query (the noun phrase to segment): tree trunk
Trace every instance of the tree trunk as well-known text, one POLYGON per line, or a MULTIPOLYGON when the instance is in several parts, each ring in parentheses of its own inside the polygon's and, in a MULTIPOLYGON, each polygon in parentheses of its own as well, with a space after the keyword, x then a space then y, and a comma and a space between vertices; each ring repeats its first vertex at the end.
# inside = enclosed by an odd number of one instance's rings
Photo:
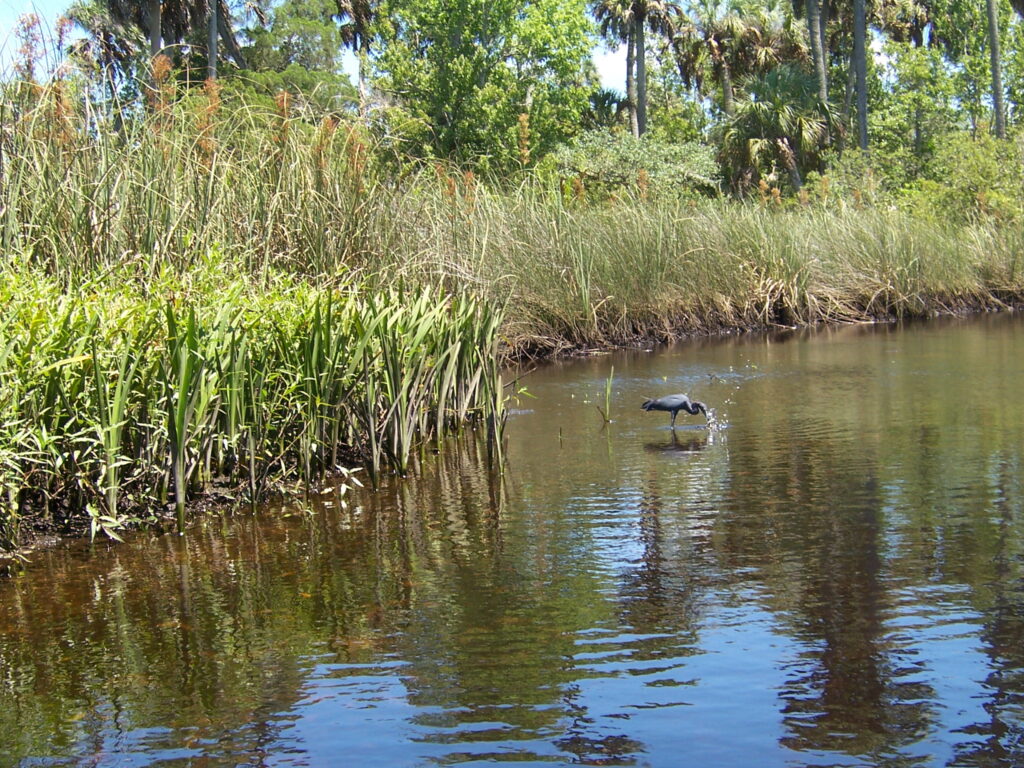
MULTIPOLYGON (((857 115, 858 133, 858 143, 861 150, 868 150, 867 116, 866 67, 866 21, 865 0, 854 0, 854 62, 856 74, 857 115)), ((995 0, 989 0, 990 4, 995 0)))
POLYGON ((218 0, 210 0, 209 4, 208 25, 208 79, 216 79, 217 75, 218 41, 219 33, 218 23, 219 7, 218 0))
POLYGON ((849 124, 851 118, 853 105, 854 96, 856 88, 856 69, 855 54, 851 50, 849 61, 847 80, 844 91, 844 100, 840 115, 843 124, 849 124))
POLYGON ((357 78, 358 98, 359 102, 358 107, 358 114, 363 118, 367 117, 368 105, 367 78, 367 71, 369 56, 368 46, 361 45, 357 55, 358 59, 358 71, 357 78))
POLYGON ((802 180, 796 160, 796 156, 787 138, 781 138, 776 140, 777 145, 783 162, 789 173, 791 181, 795 191, 799 192, 802 187, 802 180))
POLYGON ((634 31, 631 25, 627 35, 626 87, 626 93, 631 132, 634 137, 639 137, 637 107, 636 80, 634 71, 635 65, 635 38, 634 31))
POLYGON ((996 0, 987 0, 988 27, 992 83, 992 91, 995 133, 999 139, 1006 139, 1006 130, 1003 92, 1001 72, 1001 65, 997 5, 996 0))
POLYGON ((646 132, 647 118, 647 83, 645 41, 645 29, 646 21, 643 16, 637 15, 634 22, 636 31, 635 39, 636 55, 637 105, 637 135, 641 136, 646 132))
POLYGON ((827 64, 821 27, 820 0, 806 0, 805 4, 806 12, 806 20, 808 29, 811 52, 818 83, 818 95, 821 102, 826 103, 828 99, 827 64))
POLYGON ((224 0, 218 0, 220 42, 223 46, 226 55, 232 59, 241 70, 246 68, 244 56, 232 30, 230 19, 230 11, 224 0))
POLYGON ((155 58, 160 53, 162 45, 162 5, 161 0, 149 0, 148 9, 150 54, 151 58, 155 58))
POLYGON ((735 113, 735 99, 732 81, 731 70, 727 61, 722 60, 720 67, 720 77, 723 93, 723 110, 727 116, 732 117, 735 113))

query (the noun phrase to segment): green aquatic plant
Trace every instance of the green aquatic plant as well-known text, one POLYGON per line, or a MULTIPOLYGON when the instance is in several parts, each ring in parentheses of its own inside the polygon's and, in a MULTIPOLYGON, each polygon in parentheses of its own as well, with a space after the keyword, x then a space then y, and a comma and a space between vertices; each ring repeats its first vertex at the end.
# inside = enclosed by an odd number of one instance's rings
POLYGON ((612 366, 606 379, 604 385, 604 407, 599 405, 595 406, 601 414, 603 420, 605 424, 611 423, 611 405, 612 389, 614 378, 614 366, 612 366))
POLYGON ((415 449, 468 420, 499 425, 503 412, 497 346, 501 309, 485 299, 465 295, 454 297, 439 288, 364 294, 357 288, 316 287, 282 278, 275 289, 262 290, 237 275, 225 282, 219 261, 189 273, 186 284, 173 274, 141 286, 97 279, 80 286, 73 299, 61 293, 61 281, 20 260, 2 269, 0 319, 0 407, 5 418, 0 431, 0 536, 5 549, 18 541, 20 521, 29 510, 114 536, 133 519, 158 518, 161 506, 169 502, 178 531, 186 528, 188 502, 211 491, 253 502, 289 482, 313 489, 364 460, 376 479, 383 471, 407 472, 415 449))

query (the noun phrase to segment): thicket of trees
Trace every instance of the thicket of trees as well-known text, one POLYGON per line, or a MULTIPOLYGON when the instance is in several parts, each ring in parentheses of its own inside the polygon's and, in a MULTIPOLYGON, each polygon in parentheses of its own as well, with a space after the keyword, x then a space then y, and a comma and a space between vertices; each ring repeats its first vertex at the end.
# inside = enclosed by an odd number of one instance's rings
POLYGON ((687 0, 113 0, 75 0, 65 14, 84 36, 62 53, 123 120, 144 108, 155 61, 164 56, 186 91, 219 76, 225 99, 268 103, 282 90, 313 121, 328 115, 358 124, 393 161, 446 160, 500 176, 527 170, 572 176, 581 184, 605 188, 628 182, 621 169, 639 166, 641 176, 664 178, 681 165, 703 169, 696 175, 681 172, 678 188, 707 195, 709 154, 720 190, 731 194, 820 199, 855 188, 859 199, 897 199, 924 210, 936 197, 974 195, 969 209, 988 215, 1018 216, 1021 206, 1013 191, 1024 178, 1016 162, 1024 96, 1024 0, 687 0), (620 47, 627 66, 621 92, 601 89, 590 55, 601 40, 620 47), (356 84, 341 71, 346 50, 359 60, 356 84))

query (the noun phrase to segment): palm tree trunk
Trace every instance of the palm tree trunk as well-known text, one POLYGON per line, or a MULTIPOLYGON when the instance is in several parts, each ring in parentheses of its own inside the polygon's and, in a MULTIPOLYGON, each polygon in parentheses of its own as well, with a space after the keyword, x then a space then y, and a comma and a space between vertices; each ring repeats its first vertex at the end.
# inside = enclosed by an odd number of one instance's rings
POLYGON ((219 35, 218 22, 218 18, 219 4, 218 0, 210 0, 209 4, 208 25, 208 79, 216 79, 217 75, 218 39, 219 35))
POLYGON ((998 20, 996 0, 987 0, 988 27, 992 83, 992 92, 994 115, 994 125, 997 138, 1006 139, 1005 111, 1004 110, 998 20))
POLYGON ((812 58, 818 82, 818 92, 819 100, 823 103, 828 102, 827 64, 821 27, 820 0, 806 0, 805 4, 807 25, 812 58))
POLYGON ((732 117, 735 113, 735 99, 731 71, 728 62, 723 60, 719 69, 723 95, 723 110, 727 116, 732 117))
POLYGON ((789 172, 792 185, 797 192, 802 188, 802 180, 796 160, 796 156, 787 138, 776 139, 776 143, 783 162, 789 172))
POLYGON ((226 56, 233 60, 240 69, 247 68, 243 53, 232 30, 230 11, 225 0, 218 0, 219 15, 218 20, 220 43, 226 56))
POLYGON ((644 17, 638 14, 635 19, 636 74, 637 84, 637 135, 641 136, 646 132, 647 116, 647 84, 645 42, 645 29, 646 21, 644 17))
POLYGON ((150 54, 151 58, 155 58, 160 52, 162 39, 162 5, 161 0, 149 0, 148 9, 150 54))
MULTIPOLYGON (((858 142, 861 150, 868 150, 867 115, 866 70, 866 23, 865 0, 854 0, 854 60, 856 75, 858 142)), ((991 5, 995 0, 988 0, 991 5)))
POLYGON ((845 84, 843 105, 840 113, 840 117, 843 124, 849 124, 851 118, 853 105, 854 96, 856 91, 856 67, 855 54, 851 50, 849 61, 846 86, 845 84))
POLYGON ((368 104, 367 79, 367 72, 369 57, 368 45, 361 45, 357 54, 358 60, 358 66, 357 83, 359 104, 358 105, 358 113, 360 117, 365 118, 367 114, 368 104))
POLYGON ((631 24, 627 35, 626 85, 626 94, 631 132, 634 137, 638 137, 639 133, 637 109, 637 100, 635 70, 635 37, 632 25, 631 24))

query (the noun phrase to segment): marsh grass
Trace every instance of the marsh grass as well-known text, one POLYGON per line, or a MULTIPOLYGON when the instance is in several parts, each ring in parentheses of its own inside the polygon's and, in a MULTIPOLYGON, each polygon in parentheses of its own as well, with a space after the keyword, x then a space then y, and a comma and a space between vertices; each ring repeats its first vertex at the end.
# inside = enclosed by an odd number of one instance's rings
POLYGON ((505 395, 499 368, 502 359, 717 330, 912 316, 1020 303, 1024 293, 1024 233, 994 224, 962 227, 872 208, 660 199, 643 190, 600 201, 537 178, 486 180, 444 165, 392 169, 357 127, 305 115, 284 97, 269 111, 237 105, 216 88, 175 95, 168 79, 155 105, 120 122, 60 80, 46 87, 4 88, 0 197, 0 549, 17 540, 20 516, 30 507, 62 520, 90 515, 103 531, 147 514, 147 505, 172 505, 181 529, 185 502, 214 488, 253 500, 290 478, 315 487, 352 457, 364 462, 374 480, 386 471, 407 472, 418 448, 474 421, 486 429, 491 458, 501 458, 505 395))

